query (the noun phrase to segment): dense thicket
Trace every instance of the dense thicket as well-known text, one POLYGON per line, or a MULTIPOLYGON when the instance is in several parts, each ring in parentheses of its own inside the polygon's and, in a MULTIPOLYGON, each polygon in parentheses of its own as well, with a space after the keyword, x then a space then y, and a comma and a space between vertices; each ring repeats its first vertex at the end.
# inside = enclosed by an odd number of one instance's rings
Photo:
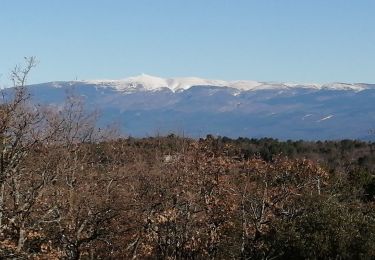
POLYGON ((117 137, 113 132, 100 130, 95 127, 95 114, 86 113, 79 99, 70 96, 64 106, 56 108, 41 107, 30 103, 23 82, 32 64, 28 67, 15 73, 16 90, 11 96, 3 96, 0 108, 0 258, 23 259, 319 259, 375 259, 375 209, 374 144, 348 140, 333 142, 278 141, 273 139, 231 139, 211 136, 198 140, 169 136, 138 139, 117 137))
MULTIPOLYGON (((43 145, 31 151, 21 164, 23 189, 30 190, 40 177, 39 173, 42 168, 53 174, 50 182, 44 181, 45 185, 24 218, 24 244, 17 250, 20 223, 3 224, 2 254, 16 254, 20 257, 36 257, 40 256, 71 259, 168 258, 188 259, 193 258, 249 258, 260 259, 283 258, 373 258, 375 250, 375 212, 373 187, 375 179, 370 167, 363 166, 357 159, 350 163, 345 159, 335 158, 335 163, 344 167, 332 168, 323 153, 316 152, 315 147, 338 147, 338 153, 348 152, 339 142, 313 143, 297 142, 306 147, 305 152, 315 158, 288 158, 277 150, 266 160, 255 151, 251 154, 242 149, 248 145, 247 141, 212 138, 197 140, 169 136, 140 139, 129 138, 109 141, 81 143, 70 147, 62 144, 47 148, 43 145), (321 165, 315 161, 316 157, 322 158, 321 165)), ((11 198, 13 186, 9 183, 10 200, 4 203, 3 216, 12 216, 17 213, 15 202, 11 198)), ((355 155, 359 150, 370 157, 372 144, 353 142, 360 145, 351 151, 355 155)), ((269 147, 294 145, 273 140, 269 147)), ((264 140, 251 140, 263 144, 264 140)), ((262 149, 262 144, 255 149, 262 149)))

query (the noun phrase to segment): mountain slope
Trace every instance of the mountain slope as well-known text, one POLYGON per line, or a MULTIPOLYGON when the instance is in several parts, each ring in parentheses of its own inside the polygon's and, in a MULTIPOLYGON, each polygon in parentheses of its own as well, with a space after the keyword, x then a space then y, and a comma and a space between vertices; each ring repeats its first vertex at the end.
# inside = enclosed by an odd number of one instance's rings
POLYGON ((120 122, 126 133, 137 136, 152 135, 159 133, 177 132, 192 136, 203 136, 209 133, 223 136, 272 137, 284 139, 335 139, 350 138, 371 139, 370 130, 375 128, 375 85, 369 84, 349 84, 343 83, 313 84, 272 83, 266 82, 209 80, 191 77, 187 78, 164 79, 147 75, 143 75, 122 80, 96 80, 86 81, 52 82, 29 86, 35 102, 54 104, 62 103, 66 92, 73 89, 76 94, 83 97, 90 108, 95 107, 102 111, 102 124, 114 120, 120 122))

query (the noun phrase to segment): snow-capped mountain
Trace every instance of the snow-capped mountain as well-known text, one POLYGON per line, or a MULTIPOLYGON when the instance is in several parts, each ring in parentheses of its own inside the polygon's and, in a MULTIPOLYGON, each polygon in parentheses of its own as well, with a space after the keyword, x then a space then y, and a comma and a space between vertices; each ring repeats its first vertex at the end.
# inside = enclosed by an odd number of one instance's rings
POLYGON ((139 76, 118 80, 91 80, 50 82, 28 86, 36 102, 52 104, 57 104, 63 102, 66 92, 72 89, 78 95, 83 97, 90 108, 95 107, 102 111, 102 124, 112 121, 120 122, 125 132, 135 136, 155 135, 157 133, 165 134, 171 132, 193 136, 202 136, 210 134, 235 137, 239 136, 252 137, 272 137, 284 139, 333 139, 352 138, 371 139, 375 138, 370 134, 375 127, 375 84, 368 84, 360 83, 356 84, 340 83, 318 84, 304 84, 249 81, 245 80, 237 81, 211 80, 192 77, 166 79, 143 74, 139 76))
POLYGON ((142 90, 147 91, 154 91, 161 90, 164 88, 168 89, 174 92, 186 90, 193 86, 207 86, 226 87, 236 89, 242 91, 274 89, 306 88, 315 89, 347 90, 362 91, 370 86, 364 84, 332 83, 328 84, 299 84, 293 83, 261 82, 245 80, 232 81, 216 80, 211 80, 194 77, 174 78, 162 78, 144 74, 141 75, 120 80, 90 80, 82 81, 83 83, 95 85, 102 87, 111 87, 120 91, 142 90))

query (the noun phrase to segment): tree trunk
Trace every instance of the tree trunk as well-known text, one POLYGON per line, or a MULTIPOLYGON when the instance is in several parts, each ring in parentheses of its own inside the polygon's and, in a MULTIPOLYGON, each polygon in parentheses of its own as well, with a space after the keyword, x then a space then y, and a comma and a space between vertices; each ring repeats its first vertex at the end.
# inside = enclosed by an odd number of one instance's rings
POLYGON ((23 248, 25 241, 25 233, 26 233, 24 228, 22 224, 19 230, 19 236, 17 246, 17 251, 20 252, 23 248))

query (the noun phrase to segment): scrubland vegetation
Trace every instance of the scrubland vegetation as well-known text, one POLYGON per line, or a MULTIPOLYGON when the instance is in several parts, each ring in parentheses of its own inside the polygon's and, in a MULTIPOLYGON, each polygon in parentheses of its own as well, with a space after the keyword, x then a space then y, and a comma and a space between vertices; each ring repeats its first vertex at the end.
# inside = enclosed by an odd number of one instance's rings
POLYGON ((307 259, 375 259, 375 180, 374 176, 375 144, 349 140, 324 142, 280 141, 270 139, 233 139, 211 136, 198 140, 174 136, 142 138, 122 138, 109 129, 95 128, 96 115, 86 111, 79 99, 70 96, 63 107, 43 107, 31 103, 24 85, 26 77, 34 63, 30 62, 28 68, 15 70, 13 77, 16 88, 12 94, 3 96, 0 111, 0 258, 27 259, 307 259))

